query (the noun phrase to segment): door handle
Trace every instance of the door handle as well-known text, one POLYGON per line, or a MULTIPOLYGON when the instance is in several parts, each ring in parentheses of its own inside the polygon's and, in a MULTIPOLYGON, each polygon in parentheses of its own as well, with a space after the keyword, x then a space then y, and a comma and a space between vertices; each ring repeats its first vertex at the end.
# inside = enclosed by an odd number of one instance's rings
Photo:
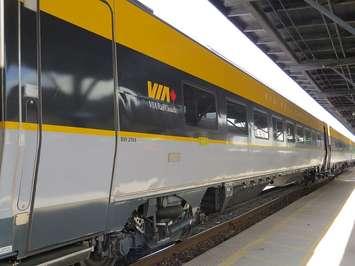
POLYGON ((31 199, 33 191, 33 184, 36 172, 36 167, 39 141, 40 135, 39 99, 38 86, 30 84, 25 84, 22 88, 23 95, 22 99, 23 105, 23 122, 34 124, 30 127, 36 130, 24 131, 20 134, 23 141, 19 156, 19 168, 18 173, 21 177, 17 206, 20 211, 27 211, 31 205, 31 199))
POLYGON ((25 84, 24 89, 24 97, 25 117, 24 122, 37 123, 39 122, 38 105, 39 94, 38 93, 38 87, 35 85, 29 84, 25 84))

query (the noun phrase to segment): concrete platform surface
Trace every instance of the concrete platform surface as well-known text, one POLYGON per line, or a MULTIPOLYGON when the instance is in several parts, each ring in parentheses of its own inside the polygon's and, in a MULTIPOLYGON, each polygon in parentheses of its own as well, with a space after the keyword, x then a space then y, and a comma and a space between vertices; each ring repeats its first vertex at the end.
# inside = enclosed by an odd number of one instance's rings
POLYGON ((298 266, 302 265, 313 266, 355 266, 355 169, 347 171, 328 184, 267 218, 234 237, 189 262, 184 266, 206 266, 213 265, 227 266, 231 265, 246 266, 298 266))

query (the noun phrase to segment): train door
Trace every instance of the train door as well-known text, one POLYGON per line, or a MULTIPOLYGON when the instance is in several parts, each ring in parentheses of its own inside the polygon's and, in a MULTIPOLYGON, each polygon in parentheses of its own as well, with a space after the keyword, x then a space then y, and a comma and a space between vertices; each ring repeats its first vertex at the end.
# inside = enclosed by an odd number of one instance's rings
MULTIPOLYGON (((16 46, 16 50, 18 81, 18 92, 16 93, 18 101, 18 110, 15 111, 18 115, 18 149, 16 155, 16 176, 18 179, 18 196, 16 204, 17 209, 16 220, 16 238, 14 241, 17 247, 21 250, 25 249, 31 214, 33 206, 35 187, 40 151, 42 125, 41 124, 41 102, 38 62, 38 34, 36 25, 35 6, 34 1, 15 1, 6 3, 8 9, 12 16, 16 18, 16 43, 10 45, 16 46)), ((13 111, 9 106, 8 113, 10 116, 13 111)))
POLYGON ((42 98, 42 137, 40 163, 38 169, 33 211, 30 223, 29 252, 49 246, 71 241, 81 237, 105 231, 116 143, 116 135, 114 117, 115 103, 114 90, 113 49, 111 37, 112 31, 112 19, 109 7, 105 1, 93 0, 40 0, 40 33, 42 98))

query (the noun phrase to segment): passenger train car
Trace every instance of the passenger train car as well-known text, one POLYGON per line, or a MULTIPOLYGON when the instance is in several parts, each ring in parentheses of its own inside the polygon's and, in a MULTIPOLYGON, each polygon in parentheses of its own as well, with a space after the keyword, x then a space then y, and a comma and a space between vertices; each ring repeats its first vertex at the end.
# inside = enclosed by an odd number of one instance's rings
POLYGON ((347 138, 265 86, 227 61, 157 18, 151 11, 137 2, 125 0, 0 0, 1 130, 0 209, 0 260, 7 263, 30 262, 47 256, 58 261, 91 254, 90 260, 103 263, 115 256, 122 256, 143 250, 153 250, 183 237, 200 216, 222 211, 230 205, 257 195, 268 185, 282 186, 293 182, 310 181, 321 177, 326 178, 350 165, 354 158, 354 144, 347 138))

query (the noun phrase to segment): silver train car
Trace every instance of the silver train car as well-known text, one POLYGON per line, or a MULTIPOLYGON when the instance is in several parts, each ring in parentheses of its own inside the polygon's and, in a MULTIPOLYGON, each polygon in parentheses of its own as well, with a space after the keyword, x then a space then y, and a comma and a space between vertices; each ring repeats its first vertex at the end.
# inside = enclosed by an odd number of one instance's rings
POLYGON ((317 178, 326 178, 351 165, 355 159, 353 142, 220 57, 154 16, 149 10, 135 1, 121 0, 0 0, 1 131, 0 142, 0 262, 11 264, 24 262, 34 264, 47 256, 58 261, 90 254, 88 261, 104 264, 116 257, 155 249, 182 238, 201 216, 222 211, 229 206, 256 196, 268 185, 282 186, 294 182, 310 182, 317 178))

